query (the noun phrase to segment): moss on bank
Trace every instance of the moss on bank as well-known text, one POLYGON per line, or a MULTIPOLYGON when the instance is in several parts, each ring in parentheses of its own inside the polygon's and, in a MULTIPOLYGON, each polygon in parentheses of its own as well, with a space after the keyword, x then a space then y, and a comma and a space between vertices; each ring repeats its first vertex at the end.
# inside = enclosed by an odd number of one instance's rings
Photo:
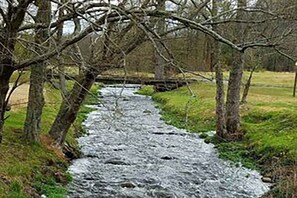
MULTIPOLYGON (((71 176, 66 172, 69 164, 69 162, 60 150, 53 146, 53 143, 47 133, 51 125, 54 120, 60 105, 61 99, 62 99, 59 91, 47 85, 45 90, 46 102, 42 119, 42 133, 40 137, 41 142, 38 144, 27 143, 22 140, 22 130, 27 108, 22 107, 7 113, 8 118, 5 123, 4 136, 3 142, 0 146, 0 197, 22 198, 29 197, 38 197, 38 195, 43 194, 50 198, 54 198, 65 197, 66 191, 65 184, 71 180, 71 176)), ((91 111, 91 109, 85 106, 83 106, 74 125, 71 128, 67 136, 67 142, 73 146, 79 148, 76 141, 77 133, 81 128, 81 124, 87 113, 91 111)), ((98 86, 92 87, 91 93, 86 99, 85 104, 95 104, 97 101, 97 94, 98 86)), ((69 81, 69 88, 72 83, 69 81)))
MULTIPOLYGON (((237 163, 239 162, 245 166, 253 169, 257 168, 261 170, 264 175, 272 178, 276 185, 267 197, 271 196, 278 197, 293 197, 297 195, 297 181, 296 176, 297 170, 296 166, 297 152, 297 100, 291 96, 291 89, 287 88, 267 87, 251 87, 251 89, 247 104, 241 106, 242 122, 242 127, 246 134, 244 140, 240 142, 223 142, 203 135, 207 142, 211 142, 215 143, 222 158, 233 161, 237 163)), ((197 83, 190 86, 197 97, 192 97, 189 93, 187 88, 183 87, 169 92, 157 93, 152 94, 153 98, 161 108, 163 117, 167 122, 181 128, 185 128, 192 132, 201 132, 210 131, 215 129, 215 85, 208 83, 197 83)), ((152 88, 146 88, 145 93, 153 93, 152 88)), ((269 78, 266 83, 269 84, 269 78)))

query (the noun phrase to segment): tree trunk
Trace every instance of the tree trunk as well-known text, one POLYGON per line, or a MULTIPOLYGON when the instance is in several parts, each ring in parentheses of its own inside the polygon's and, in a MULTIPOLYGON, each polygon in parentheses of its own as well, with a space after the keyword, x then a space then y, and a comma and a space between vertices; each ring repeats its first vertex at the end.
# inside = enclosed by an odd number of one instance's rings
POLYGON ((227 101, 226 107, 227 109, 226 115, 227 123, 228 139, 233 139, 231 140, 240 139, 242 136, 240 126, 240 95, 241 83, 243 71, 243 52, 233 51, 233 59, 231 68, 230 73, 228 86, 227 101))
MULTIPOLYGON (((79 43, 75 43, 73 48, 74 52, 75 53, 77 58, 76 57, 78 64, 79 62, 79 75, 83 74, 86 69, 86 62, 84 56, 83 56, 80 48, 78 44, 79 43)), ((79 19, 77 18, 74 19, 75 28, 73 34, 73 35, 77 35, 81 30, 81 24, 79 19)), ((90 59, 93 59, 88 61, 90 62, 94 62, 93 58, 94 58, 94 49, 95 41, 94 43, 91 36, 90 38, 90 42, 91 46, 90 47, 91 51, 90 55, 90 59)))
POLYGON ((79 64, 79 75, 82 75, 83 73, 86 69, 86 65, 85 60, 81 52, 79 45, 76 43, 75 43, 73 48, 74 52, 78 58, 77 57, 77 61, 79 64))
POLYGON ((297 79, 297 68, 295 72, 295 77, 293 89, 293 97, 297 96, 296 95, 297 79))
POLYGON ((59 89, 60 87, 62 97, 66 97, 68 93, 67 91, 66 84, 65 69, 64 62, 59 61, 58 65, 59 73, 59 89))
POLYGON ((3 23, 0 29, 0 142, 2 142, 3 136, 3 130, 5 119, 5 113, 8 101, 6 101, 7 95, 9 88, 9 81, 12 74, 15 70, 15 64, 13 60, 13 54, 15 47, 17 32, 19 28, 23 22, 27 8, 31 1, 21 1, 18 5, 13 7, 12 4, 9 4, 8 9, 9 13, 6 14, 6 20, 2 21, 3 23))
MULTIPOLYGON (((163 56, 164 54, 164 49, 161 43, 161 41, 157 41, 156 44, 159 54, 155 48, 154 54, 156 63, 155 68, 155 79, 158 80, 163 80, 165 77, 165 67, 166 61, 162 58, 159 53, 161 53, 163 56)), ((165 30, 165 18, 159 18, 157 22, 157 32, 160 36, 165 30)), ((165 9, 165 0, 158 0, 158 5, 163 12, 165 9)))
MULTIPOLYGON (((243 63, 244 51, 240 51, 232 50, 232 62, 229 77, 227 97, 226 112, 226 124, 227 132, 226 139, 232 140, 236 140, 240 139, 244 136, 240 127, 240 93, 241 85, 243 70, 243 63)), ((245 25, 242 23, 236 23, 235 26, 234 39, 233 43, 243 43, 244 41, 245 29, 245 25)), ((244 11, 240 9, 237 11, 236 20, 241 21, 239 20, 244 20, 244 11)), ((238 7, 242 8, 247 6, 247 0, 237 0, 238 7)))
POLYGON ((41 64, 39 65, 32 65, 31 68, 30 83, 29 96, 27 110, 26 118, 24 126, 24 138, 29 141, 38 141, 39 139, 39 135, 41 128, 40 123, 41 125, 41 118, 44 105, 44 98, 43 94, 44 84, 44 78, 45 64, 41 64))
POLYGON ((251 71, 248 79, 244 87, 243 93, 241 101, 242 104, 247 102, 247 98, 251 84, 252 79, 253 75, 254 72, 257 67, 258 66, 254 66, 251 71))
POLYGON ((218 136, 223 138, 225 136, 226 132, 226 121, 225 116, 226 112, 225 105, 225 95, 224 90, 223 73, 220 62, 219 61, 220 47, 218 41, 215 41, 213 51, 214 49, 213 66, 214 70, 215 68, 216 88, 216 132, 218 136))
MULTIPOLYGON (((211 36, 207 35, 205 35, 204 41, 204 45, 203 56, 204 60, 203 62, 205 66, 205 70, 206 69, 211 72, 213 72, 215 68, 214 68, 215 66, 212 59, 214 58, 213 55, 214 51, 213 48, 215 44, 213 43, 215 42, 213 38, 211 36)), ((215 25, 213 25, 213 29, 215 29, 215 25)))
MULTIPOLYGON (((58 56, 59 60, 58 66, 59 74, 59 81, 61 93, 62 97, 66 97, 67 95, 66 83, 65 70, 64 62, 60 60, 61 58, 62 57, 58 56)), ((57 27, 57 38, 56 40, 57 44, 61 43, 63 35, 64 24, 62 21, 57 27)), ((63 6, 59 6, 59 19, 63 18, 64 14, 64 8, 63 6)), ((63 5, 67 2, 65 0, 61 0, 61 4, 63 5)))
MULTIPOLYGON (((155 79, 157 80, 161 80, 165 79, 165 64, 166 64, 164 59, 160 56, 156 50, 155 51, 155 58, 156 62, 155 69, 155 79)), ((162 49, 162 45, 158 43, 157 44, 158 49, 162 49)), ((162 50, 158 50, 161 52, 162 54, 162 50)))
MULTIPOLYGON (((225 116, 226 112, 225 107, 225 96, 224 89, 223 72, 221 66, 220 59, 221 47, 219 42, 213 39, 212 40, 210 62, 210 68, 214 68, 215 69, 216 89, 216 133, 218 137, 224 138, 224 137, 226 133, 226 121, 225 116)), ((217 1, 218 0, 213 0, 212 3, 212 16, 216 16, 218 12, 217 1)), ((217 32, 218 32, 218 28, 217 25, 213 25, 213 30, 217 32)))
MULTIPOLYGON (((44 105, 44 98, 43 94, 45 73, 45 69, 46 65, 45 63, 31 65, 30 85, 28 102, 26 118, 24 128, 24 138, 28 141, 39 141, 39 135, 41 128, 40 123, 41 125, 41 118, 44 105)), ((51 20, 51 5, 50 1, 39 0, 37 3, 38 8, 36 23, 49 24, 51 20)), ((48 29, 36 29, 35 42, 40 45, 44 45, 49 37, 49 33, 48 29)), ((44 52, 44 50, 37 46, 36 51, 40 53, 40 54, 44 52)))
MULTIPOLYGON (((8 63, 7 61, 1 61, 0 66, 0 143, 2 142, 3 136, 3 131, 5 119, 5 115, 7 104, 6 98, 9 88, 9 80, 13 72, 13 67, 7 65, 8 63)), ((10 62, 12 61, 8 61, 10 62)))
POLYGON ((94 82, 96 77, 98 76, 98 72, 89 70, 75 83, 69 95, 66 99, 64 99, 61 105, 60 109, 56 118, 49 132, 49 133, 53 139, 54 139, 57 144, 61 145, 65 142, 66 135, 69 129, 75 120, 80 107, 94 82))

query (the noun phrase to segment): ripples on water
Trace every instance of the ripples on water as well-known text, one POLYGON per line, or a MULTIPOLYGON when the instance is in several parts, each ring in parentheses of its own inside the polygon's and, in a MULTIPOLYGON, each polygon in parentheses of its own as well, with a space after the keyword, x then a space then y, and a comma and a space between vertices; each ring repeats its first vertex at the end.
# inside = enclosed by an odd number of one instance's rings
POLYGON ((172 198, 194 197, 225 198, 234 197, 239 198, 258 197, 264 194, 268 189, 268 185, 261 182, 259 173, 242 167, 236 167, 218 158, 217 152, 211 144, 207 144, 195 134, 190 134, 185 131, 166 124, 160 119, 159 110, 155 108, 153 102, 150 97, 133 94, 138 89, 133 86, 127 86, 123 91, 121 87, 113 86, 106 86, 101 91, 101 103, 88 117, 84 124, 88 132, 87 136, 79 138, 79 142, 82 148, 84 155, 81 159, 75 160, 69 170, 73 177, 73 181, 68 187, 68 197, 97 197, 142 198, 149 197, 172 198))

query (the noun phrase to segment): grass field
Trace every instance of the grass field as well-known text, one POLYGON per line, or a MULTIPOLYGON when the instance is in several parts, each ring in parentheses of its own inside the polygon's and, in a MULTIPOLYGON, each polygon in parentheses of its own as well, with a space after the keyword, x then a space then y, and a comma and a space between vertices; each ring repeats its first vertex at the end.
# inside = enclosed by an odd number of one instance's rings
MULTIPOLYGON (((21 106, 7 113, 8 118, 5 123, 4 138, 3 142, 0 146, 0 197, 18 198, 29 197, 33 197, 36 193, 45 195, 49 198, 54 198, 65 197, 66 193, 66 188, 57 179, 57 175, 61 175, 63 179, 62 183, 67 183, 71 178, 66 171, 69 163, 61 152, 53 144, 47 134, 50 127, 60 106, 61 96, 59 91, 46 84, 45 96, 46 98, 46 104, 43 112, 41 142, 40 144, 31 144, 25 143, 22 139, 22 129, 25 118, 26 108, 21 106)), ((81 123, 85 117, 86 113, 92 110, 86 107, 82 107, 76 123, 72 127, 67 137, 67 142, 73 146, 77 146, 77 143, 75 139, 75 133, 80 129, 81 123)), ((89 103, 94 103, 98 99, 90 95, 86 102, 89 103)), ((92 92, 95 96, 98 88, 98 87, 92 87, 92 92)), ((72 83, 68 83, 70 88, 72 83)))
MULTIPOLYGON (((253 80, 252 85, 254 86, 275 87, 284 87, 288 88, 293 87, 294 79, 295 75, 294 73, 286 72, 280 72, 260 71, 255 71, 253 75, 253 80)), ((215 75, 215 73, 209 72, 195 72, 210 79, 214 79, 215 75)), ((248 79, 250 72, 248 71, 244 71, 243 79, 243 83, 244 82, 248 79)), ((187 73, 185 73, 185 76, 189 78, 199 78, 198 76, 193 74, 187 73)), ((224 72, 224 79, 228 81, 228 77, 229 73, 228 72, 224 72)), ((183 77, 183 74, 179 74, 176 76, 180 77, 183 77)))
MULTIPOLYGON (((271 193, 278 197, 286 197, 286 192, 289 198, 297 195, 297 171, 296 167, 297 151, 297 98, 292 97, 292 88, 294 73, 256 72, 252 83, 256 86, 252 86, 248 98, 248 103, 241 106, 242 123, 242 127, 245 132, 245 139, 241 142, 234 143, 222 142, 216 142, 222 158, 228 159, 233 161, 240 162, 246 166, 252 168, 260 168, 264 174, 270 177, 275 181, 280 181, 271 193)), ((201 82, 189 85, 196 97, 192 97, 189 93, 188 88, 184 87, 173 91, 153 94, 153 99, 158 102, 163 111, 163 117, 169 123, 189 130, 193 132, 203 132, 215 129, 215 84, 209 83, 201 82)), ((139 92, 145 94, 152 95, 152 89, 147 87, 139 92)), ((211 141, 209 137, 206 141, 211 141)))

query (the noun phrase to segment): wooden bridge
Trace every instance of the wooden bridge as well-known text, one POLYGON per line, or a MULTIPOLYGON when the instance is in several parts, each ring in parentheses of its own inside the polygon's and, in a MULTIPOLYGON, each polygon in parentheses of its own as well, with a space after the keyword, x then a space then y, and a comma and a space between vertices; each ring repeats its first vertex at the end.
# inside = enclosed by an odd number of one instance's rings
MULTIPOLYGON (((189 83, 191 83, 199 81, 199 79, 195 79, 191 78, 190 79, 178 78, 170 78, 161 80, 157 80, 153 78, 141 77, 129 77, 109 76, 101 76, 101 75, 96 78, 96 82, 100 82, 106 84, 132 84, 149 85, 153 85, 157 91, 166 91, 175 89, 179 87, 187 85, 189 83)), ((49 80, 53 78, 56 79, 60 78, 58 74, 48 74, 47 77, 48 81, 49 80)), ((67 80, 73 80, 77 79, 77 76, 71 76, 67 75, 69 76, 65 76, 67 80)))
POLYGON ((153 85, 157 91, 166 91, 175 89, 179 87, 187 85, 188 83, 197 82, 197 79, 186 79, 178 78, 172 79, 174 78, 159 80, 157 80, 153 78, 149 78, 131 77, 124 77, 104 76, 99 76, 96 78, 96 82, 101 82, 107 84, 124 84, 122 83, 129 84, 134 84, 149 85, 153 85))

